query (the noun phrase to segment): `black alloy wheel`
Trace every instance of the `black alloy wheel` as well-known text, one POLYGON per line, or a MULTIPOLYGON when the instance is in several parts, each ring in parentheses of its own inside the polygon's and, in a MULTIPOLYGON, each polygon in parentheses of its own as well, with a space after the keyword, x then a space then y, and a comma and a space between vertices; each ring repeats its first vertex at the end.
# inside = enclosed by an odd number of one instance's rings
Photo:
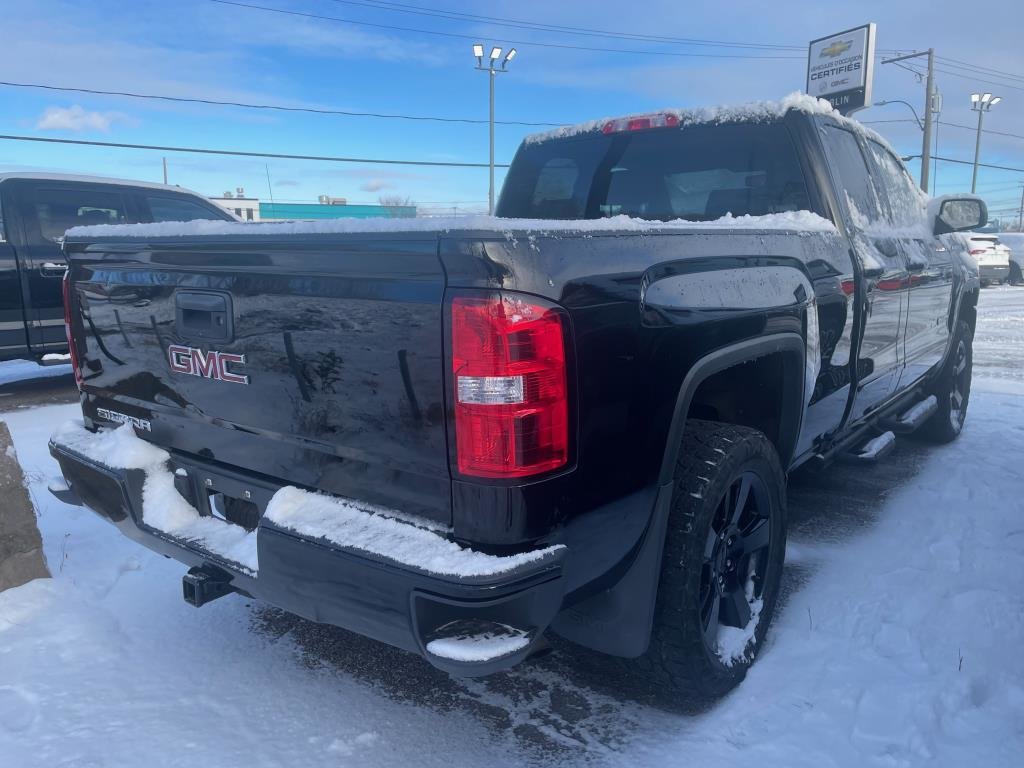
POLYGON ((705 640, 710 651, 718 653, 718 631, 724 626, 744 629, 748 626, 762 597, 772 536, 770 522, 771 500, 763 479, 755 471, 745 471, 733 481, 719 503, 706 538, 700 588, 701 621, 705 640))

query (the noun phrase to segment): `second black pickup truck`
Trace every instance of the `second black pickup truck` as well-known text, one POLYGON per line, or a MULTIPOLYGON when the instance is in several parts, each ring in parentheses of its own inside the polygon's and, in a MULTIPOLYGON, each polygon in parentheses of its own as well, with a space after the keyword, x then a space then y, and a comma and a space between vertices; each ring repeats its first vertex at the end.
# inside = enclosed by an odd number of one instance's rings
POLYGON ((145 223, 202 219, 234 221, 232 216, 202 196, 179 187, 100 177, 36 172, 0 173, 0 360, 29 358, 45 362, 66 362, 67 342, 63 320, 62 280, 67 267, 60 245, 65 231, 72 227, 100 223, 145 223))
POLYGON ((74 494, 129 536, 190 566, 182 589, 195 606, 235 591, 421 654, 441 669, 475 676, 510 667, 542 648, 547 629, 625 661, 663 689, 718 696, 739 682, 763 642, 777 601, 785 550, 787 472, 809 461, 824 466, 839 456, 866 462, 883 455, 900 432, 948 442, 961 432, 968 403, 978 275, 957 232, 985 223, 985 204, 971 196, 926 201, 883 139, 818 102, 797 96, 782 103, 715 111, 678 111, 604 121, 529 138, 514 157, 495 218, 320 223, 148 225, 71 230, 67 239, 67 313, 85 420, 57 430, 50 445, 74 494))

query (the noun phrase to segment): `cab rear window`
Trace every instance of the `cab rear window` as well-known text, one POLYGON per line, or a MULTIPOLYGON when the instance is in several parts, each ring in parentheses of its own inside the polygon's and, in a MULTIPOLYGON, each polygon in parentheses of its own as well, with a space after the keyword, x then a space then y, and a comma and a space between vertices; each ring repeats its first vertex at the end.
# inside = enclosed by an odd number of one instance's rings
POLYGON ((778 122, 707 125, 606 134, 593 134, 523 146, 517 155, 504 185, 497 212, 502 217, 554 219, 592 219, 622 215, 652 220, 711 220, 727 215, 757 215, 809 209, 808 194, 794 146, 784 125, 778 122))
POLYGON ((56 241, 63 237, 66 230, 78 226, 88 226, 98 224, 116 224, 128 222, 123 196, 119 193, 105 190, 84 188, 74 189, 50 189, 40 188, 35 193, 35 210, 39 228, 39 234, 43 240, 56 241))

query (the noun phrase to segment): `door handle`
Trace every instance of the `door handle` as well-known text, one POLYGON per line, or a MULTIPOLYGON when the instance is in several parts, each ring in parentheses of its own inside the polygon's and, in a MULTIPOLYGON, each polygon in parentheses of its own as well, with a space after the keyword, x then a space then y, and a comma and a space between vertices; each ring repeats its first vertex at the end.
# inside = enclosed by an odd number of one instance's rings
POLYGON ((50 277, 63 277, 63 276, 67 269, 67 262, 61 262, 45 261, 40 267, 40 272, 43 276, 50 277))

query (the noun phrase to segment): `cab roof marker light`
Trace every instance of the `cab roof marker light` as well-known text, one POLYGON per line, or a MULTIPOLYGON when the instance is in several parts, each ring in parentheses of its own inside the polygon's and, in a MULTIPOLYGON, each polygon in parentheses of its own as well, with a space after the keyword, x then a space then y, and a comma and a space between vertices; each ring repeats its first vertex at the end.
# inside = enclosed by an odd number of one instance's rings
POLYGON ((606 134, 642 130, 653 128, 677 127, 681 124, 678 115, 663 113, 659 114, 621 118, 609 121, 602 127, 602 132, 606 134))

